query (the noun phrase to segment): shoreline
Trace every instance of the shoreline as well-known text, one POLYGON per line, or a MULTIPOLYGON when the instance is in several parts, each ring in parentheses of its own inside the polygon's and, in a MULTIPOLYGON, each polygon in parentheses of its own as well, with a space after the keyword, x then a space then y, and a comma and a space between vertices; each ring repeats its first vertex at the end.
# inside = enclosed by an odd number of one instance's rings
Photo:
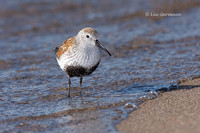
POLYGON ((159 132, 165 133, 170 132, 183 133, 194 132, 192 133, 199 132, 200 132, 200 126, 199 128, 200 122, 200 78, 190 80, 186 81, 179 84, 179 89, 170 91, 159 94, 157 98, 145 101, 141 104, 139 105, 138 109, 130 113, 127 119, 123 120, 123 121, 116 125, 116 129, 120 132, 125 133, 131 133, 135 132, 140 133, 161 133, 159 132))

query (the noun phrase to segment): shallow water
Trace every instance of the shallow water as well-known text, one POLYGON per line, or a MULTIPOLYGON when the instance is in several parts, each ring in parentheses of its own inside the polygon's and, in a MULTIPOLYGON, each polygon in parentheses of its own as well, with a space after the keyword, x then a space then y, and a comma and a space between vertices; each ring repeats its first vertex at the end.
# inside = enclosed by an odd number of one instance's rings
POLYGON ((159 3, 159 5, 154 4, 155 0, 150 3, 144 0, 132 1, 112 1, 108 2, 104 0, 100 2, 80 1, 81 0, 63 2, 61 1, 21 1, 10 2, 1 0, 0 11, 0 39, 0 103, 0 132, 28 132, 26 131, 38 132, 116 132, 114 125, 124 119, 130 111, 137 109, 137 105, 146 99, 155 98, 157 94, 156 90, 176 84, 178 80, 199 76, 200 60, 200 21, 198 1, 184 1, 187 5, 191 5, 189 9, 181 10, 181 17, 146 17, 144 12, 158 12, 162 7, 165 1, 159 3), (72 78, 72 98, 67 98, 67 75, 61 70, 57 64, 54 53, 54 48, 59 45, 68 38, 76 34, 79 30, 86 26, 94 27, 99 31, 101 43, 110 50, 113 56, 111 58, 102 52, 102 60, 97 70, 90 76, 83 78, 83 84, 82 95, 79 94, 79 78, 72 78))

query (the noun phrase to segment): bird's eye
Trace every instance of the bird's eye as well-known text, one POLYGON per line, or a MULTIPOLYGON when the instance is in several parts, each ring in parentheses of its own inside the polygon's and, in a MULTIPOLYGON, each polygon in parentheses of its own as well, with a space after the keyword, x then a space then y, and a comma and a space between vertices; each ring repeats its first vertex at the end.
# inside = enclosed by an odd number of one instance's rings
POLYGON ((86 35, 87 38, 89 38, 89 35, 86 35))

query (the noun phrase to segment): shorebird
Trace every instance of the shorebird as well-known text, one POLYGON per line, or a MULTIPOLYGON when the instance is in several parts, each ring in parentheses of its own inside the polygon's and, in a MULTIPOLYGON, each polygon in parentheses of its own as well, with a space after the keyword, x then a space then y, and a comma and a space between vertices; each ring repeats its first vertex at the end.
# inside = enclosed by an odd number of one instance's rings
POLYGON ((91 74, 98 66, 100 62, 101 58, 100 51, 101 49, 105 51, 111 56, 110 52, 103 46, 101 44, 98 39, 98 32, 94 29, 89 27, 81 29, 76 36, 70 38, 63 42, 61 46, 55 48, 55 52, 57 61, 60 67, 63 71, 67 73, 68 77, 68 97, 70 97, 70 88, 71 82, 70 78, 73 77, 80 77, 80 88, 81 88, 83 76, 86 76, 91 74))

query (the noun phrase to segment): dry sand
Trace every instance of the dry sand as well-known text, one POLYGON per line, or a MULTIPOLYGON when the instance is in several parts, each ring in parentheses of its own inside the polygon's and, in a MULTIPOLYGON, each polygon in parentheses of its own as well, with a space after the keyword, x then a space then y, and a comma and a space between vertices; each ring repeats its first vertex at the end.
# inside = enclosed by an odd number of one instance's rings
POLYGON ((196 79, 195 79, 181 83, 179 86, 180 86, 181 90, 177 90, 164 93, 158 96, 158 98, 152 100, 146 101, 140 105, 138 109, 137 110, 130 113, 129 117, 116 126, 118 131, 122 132, 123 133, 200 133, 200 78, 196 79))

